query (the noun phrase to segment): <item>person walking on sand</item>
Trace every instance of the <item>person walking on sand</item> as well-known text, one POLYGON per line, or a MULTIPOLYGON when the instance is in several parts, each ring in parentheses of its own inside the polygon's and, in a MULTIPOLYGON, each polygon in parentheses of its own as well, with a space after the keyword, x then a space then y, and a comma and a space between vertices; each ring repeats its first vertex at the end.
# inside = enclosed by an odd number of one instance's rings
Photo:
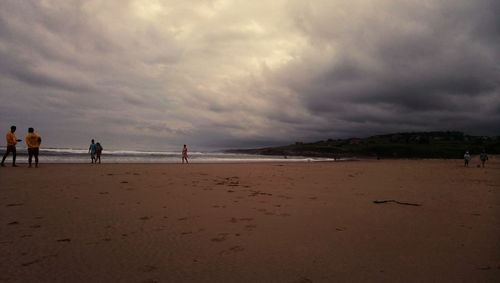
POLYGON ((35 161, 35 167, 38 168, 38 164, 39 160, 38 157, 39 153, 39 149, 41 142, 41 138, 39 134, 34 132, 34 130, 31 126, 28 130, 28 133, 25 138, 25 142, 28 148, 28 161, 30 169, 32 166, 32 159, 34 155, 35 161))
POLYGON ((101 164, 101 155, 103 148, 100 143, 101 142, 97 142, 96 145, 96 158, 95 162, 99 161, 99 164, 101 164))
POLYGON ((91 162, 92 164, 95 163, 95 158, 97 147, 95 143, 94 144, 94 139, 92 139, 91 142, 89 149, 89 151, 91 158, 91 162))
POLYGON ((22 141, 15 136, 16 126, 11 126, 10 131, 6 134, 6 138, 7 144, 6 151, 3 157, 0 165, 5 168, 5 166, 4 162, 8 155, 12 152, 13 156, 12 165, 13 167, 17 167, 16 162, 16 146, 17 142, 21 142, 22 141))
POLYGON ((186 144, 184 144, 184 146, 182 150, 182 161, 183 165, 185 160, 186 163, 190 163, 188 161, 188 152, 187 154, 188 150, 186 144))
POLYGON ((488 159, 488 157, 485 151, 484 149, 480 155, 480 158, 483 169, 485 167, 485 163, 488 159))
POLYGON ((464 167, 468 167, 469 166, 469 162, 471 159, 471 157, 468 151, 466 151, 466 153, 464 155, 464 167))

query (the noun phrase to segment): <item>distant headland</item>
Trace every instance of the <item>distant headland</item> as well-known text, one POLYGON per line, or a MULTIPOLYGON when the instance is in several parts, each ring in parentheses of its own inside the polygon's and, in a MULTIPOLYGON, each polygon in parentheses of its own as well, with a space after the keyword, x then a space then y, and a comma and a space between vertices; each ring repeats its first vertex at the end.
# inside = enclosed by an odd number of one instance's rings
POLYGON ((251 149, 235 149, 229 150, 226 152, 237 153, 291 156, 299 156, 341 158, 353 157, 368 158, 445 158, 449 159, 458 158, 462 158, 466 150, 473 154, 479 154, 484 150, 489 154, 500 154, 500 136, 475 136, 469 135, 456 131, 435 131, 433 132, 412 132, 377 135, 363 138, 331 139, 309 143, 297 142, 293 144, 282 146, 251 149))

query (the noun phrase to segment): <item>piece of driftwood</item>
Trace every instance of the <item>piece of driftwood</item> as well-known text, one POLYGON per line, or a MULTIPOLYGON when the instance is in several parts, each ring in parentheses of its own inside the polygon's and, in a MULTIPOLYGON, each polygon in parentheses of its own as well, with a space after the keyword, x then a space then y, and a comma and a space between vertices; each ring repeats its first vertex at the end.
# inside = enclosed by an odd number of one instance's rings
POLYGON ((419 206, 421 206, 421 204, 414 203, 402 202, 395 200, 374 200, 376 201, 372 201, 376 204, 378 204, 392 202, 402 205, 419 206))

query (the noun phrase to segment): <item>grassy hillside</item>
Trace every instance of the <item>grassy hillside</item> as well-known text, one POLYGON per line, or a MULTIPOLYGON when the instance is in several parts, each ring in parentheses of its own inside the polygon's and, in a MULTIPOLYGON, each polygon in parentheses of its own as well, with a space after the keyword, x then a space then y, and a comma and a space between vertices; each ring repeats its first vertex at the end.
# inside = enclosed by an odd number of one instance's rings
POLYGON ((366 138, 332 139, 310 143, 297 142, 293 144, 285 146, 254 149, 236 150, 231 150, 231 152, 271 155, 296 156, 327 157, 363 157, 386 158, 462 158, 466 150, 473 154, 478 154, 484 149, 489 154, 500 154, 500 137, 470 136, 460 132, 417 132, 415 133, 400 133, 374 136, 366 138))

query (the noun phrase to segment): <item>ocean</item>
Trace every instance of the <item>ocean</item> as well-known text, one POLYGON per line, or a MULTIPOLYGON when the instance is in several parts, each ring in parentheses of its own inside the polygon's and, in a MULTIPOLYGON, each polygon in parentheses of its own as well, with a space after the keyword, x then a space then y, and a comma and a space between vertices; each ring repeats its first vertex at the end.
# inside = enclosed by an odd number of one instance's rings
MULTIPOLYGON (((218 152, 189 152, 189 163, 237 163, 260 162, 301 162, 324 161, 333 161, 333 159, 323 158, 297 157, 272 156, 241 154, 218 152)), ((124 150, 105 150, 102 154, 101 159, 103 163, 181 163, 181 152, 165 151, 146 151, 124 150)), ((90 163, 90 157, 88 150, 80 149, 46 148, 40 149, 39 160, 40 163, 90 163)), ((22 148, 18 148, 16 163, 27 163, 27 150, 22 148)), ((9 165, 12 161, 12 155, 10 154, 5 163, 9 165)), ((5 153, 5 147, 0 150, 1 157, 5 153)))

